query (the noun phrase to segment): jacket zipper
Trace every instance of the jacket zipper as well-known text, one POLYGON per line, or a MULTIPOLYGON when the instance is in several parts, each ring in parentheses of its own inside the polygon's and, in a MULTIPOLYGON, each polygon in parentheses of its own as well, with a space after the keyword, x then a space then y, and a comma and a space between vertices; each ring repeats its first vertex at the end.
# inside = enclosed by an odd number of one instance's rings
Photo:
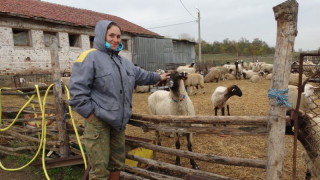
POLYGON ((125 108, 124 110, 125 105, 124 107, 125 101, 125 94, 123 84, 122 74, 119 66, 116 62, 112 56, 111 57, 112 61, 113 60, 117 67, 119 72, 121 81, 121 85, 122 89, 120 91, 121 95, 122 93, 123 99, 122 103, 123 107, 123 112, 121 122, 121 131, 122 129, 123 122, 124 116, 124 112, 125 108))

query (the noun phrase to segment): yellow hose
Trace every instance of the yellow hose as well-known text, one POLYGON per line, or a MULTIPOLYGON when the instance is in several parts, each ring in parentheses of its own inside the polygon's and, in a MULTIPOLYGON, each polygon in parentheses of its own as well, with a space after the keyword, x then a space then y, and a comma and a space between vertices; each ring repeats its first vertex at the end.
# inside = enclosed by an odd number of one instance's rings
MULTIPOLYGON (((83 149, 78 133, 78 131, 77 131, 73 116, 71 107, 68 105, 70 115, 70 119, 71 118, 74 129, 74 131, 76 135, 77 141, 79 145, 82 156, 84 161, 85 169, 86 171, 87 167, 87 164, 85 155, 83 149)), ((66 85, 65 84, 65 89, 67 93, 67 98, 69 101, 70 97, 69 91, 68 89, 66 85)))
MULTIPOLYGON (((23 169, 29 165, 35 160, 39 153, 42 147, 43 151, 42 152, 42 164, 45 175, 48 180, 50 180, 50 177, 48 176, 45 164, 45 157, 46 137, 46 125, 45 120, 46 122, 45 115, 45 105, 47 96, 49 91, 54 84, 51 84, 46 91, 43 101, 43 106, 42 104, 39 90, 38 85, 35 85, 37 92, 38 99, 40 108, 42 115, 42 130, 40 144, 38 149, 34 157, 27 163, 26 164, 19 168, 15 168, 11 169, 9 168, 5 168, 0 161, 0 166, 3 170, 10 171, 17 171, 23 169)), ((68 106, 70 115, 78 143, 79 143, 80 150, 83 157, 85 168, 86 169, 87 168, 87 164, 85 155, 76 127, 73 117, 72 111, 70 106, 68 106)), ((20 110, 17 115, 14 121, 7 127, 3 129, 0 129, 0 132, 9 129, 15 122, 16 121, 20 114, 24 109, 32 100, 35 96, 36 95, 32 95, 27 102, 20 110)), ((4 89, 11 89, 9 88, 0 88, 0 112, 2 112, 1 105, 1 90, 4 89)), ((70 99, 70 95, 67 86, 65 86, 66 91, 68 100, 70 99)), ((0 115, 0 128, 2 124, 1 121, 1 113, 0 115)))
MULTIPOLYGON (((29 165, 35 160, 39 153, 41 149, 43 142, 43 140, 45 135, 42 131, 41 138, 41 139, 39 147, 35 155, 34 156, 29 162, 22 166, 18 168, 12 168, 12 169, 4 167, 2 163, 1 162, 0 160, 0 166, 3 170, 10 171, 17 171, 23 169, 29 165)), ((33 95, 29 100, 21 109, 17 115, 17 116, 11 125, 4 129, 6 130, 10 127, 11 127, 13 123, 14 123, 21 112, 31 101, 34 97, 36 95, 33 95)), ((43 124, 45 124, 45 118, 43 118, 42 121, 43 124)), ((41 104, 40 100, 39 98, 39 104, 41 104)), ((38 87, 36 84, 36 88, 38 87)), ((3 128, 2 131, 4 131, 3 128)), ((1 107, 1 103, 0 105, 1 107)), ((41 108, 41 105, 40 106, 41 108)))

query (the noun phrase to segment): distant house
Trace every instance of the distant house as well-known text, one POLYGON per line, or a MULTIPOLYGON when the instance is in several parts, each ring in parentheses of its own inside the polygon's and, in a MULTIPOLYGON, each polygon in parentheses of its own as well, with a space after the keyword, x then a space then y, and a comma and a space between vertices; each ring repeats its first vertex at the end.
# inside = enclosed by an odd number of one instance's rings
POLYGON ((123 29, 122 40, 124 47, 120 54, 125 57, 148 70, 164 69, 166 63, 181 61, 188 63, 193 62, 195 58, 194 43, 192 42, 168 39, 144 28, 119 17, 107 14, 50 3, 37 0, 0 0, 0 75, 30 74, 51 72, 51 62, 49 44, 50 37, 55 36, 58 40, 61 72, 70 72, 74 61, 80 53, 88 49, 92 48, 94 36, 94 26, 99 20, 104 19, 116 22, 123 29), (187 51, 186 56, 181 60, 182 54, 187 51), (187 47, 186 51, 178 47, 187 47))

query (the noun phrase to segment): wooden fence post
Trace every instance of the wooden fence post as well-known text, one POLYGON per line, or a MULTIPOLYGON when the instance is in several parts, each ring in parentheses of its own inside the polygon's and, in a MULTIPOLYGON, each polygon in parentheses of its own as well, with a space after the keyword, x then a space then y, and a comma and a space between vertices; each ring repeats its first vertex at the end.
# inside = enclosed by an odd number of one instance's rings
POLYGON ((58 139, 60 143, 59 149, 61 158, 62 157, 67 157, 68 155, 68 139, 67 132, 66 123, 64 119, 65 109, 62 97, 62 91, 61 76, 59 59, 58 52, 58 41, 56 37, 55 37, 51 39, 50 51, 51 57, 52 72, 54 85, 53 88, 53 92, 55 97, 56 115, 56 126, 58 130, 58 139))
MULTIPOLYGON (((273 8, 275 16, 277 23, 277 34, 275 54, 274 61, 273 73, 271 85, 271 89, 278 90, 283 90, 287 89, 292 59, 293 50, 295 38, 297 34, 297 25, 298 3, 294 0, 289 0, 273 8)), ((287 107, 277 105, 276 99, 270 99, 269 104, 268 138, 267 151, 268 158, 267 159, 267 180, 274 180, 283 179, 284 154, 285 146, 284 142, 285 140, 285 125, 286 123, 285 118, 287 107)))

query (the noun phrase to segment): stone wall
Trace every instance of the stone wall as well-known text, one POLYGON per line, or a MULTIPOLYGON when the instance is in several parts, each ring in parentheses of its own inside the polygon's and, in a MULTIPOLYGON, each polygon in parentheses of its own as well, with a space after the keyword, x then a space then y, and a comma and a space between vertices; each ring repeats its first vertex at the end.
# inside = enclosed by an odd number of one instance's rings
MULTIPOLYGON (((0 69, 0 76, 4 75, 27 74, 34 74, 51 72, 51 65, 50 48, 45 46, 44 37, 44 32, 55 32, 59 43, 59 56, 61 72, 71 72, 73 62, 79 55, 83 51, 90 49, 90 37, 94 37, 94 31, 93 27, 86 27, 72 26, 64 24, 51 23, 42 21, 37 21, 29 19, 6 17, 1 17, 0 24, 0 60, 1 64, 0 69), (12 29, 22 29, 29 30, 30 46, 14 46, 13 33, 12 29), (70 47, 69 42, 69 34, 79 34, 79 47, 70 47)), ((132 61, 131 45, 127 51, 120 52, 122 55, 132 61)), ((131 44, 131 36, 127 35, 123 35, 123 38, 128 38, 128 44, 131 44)))

